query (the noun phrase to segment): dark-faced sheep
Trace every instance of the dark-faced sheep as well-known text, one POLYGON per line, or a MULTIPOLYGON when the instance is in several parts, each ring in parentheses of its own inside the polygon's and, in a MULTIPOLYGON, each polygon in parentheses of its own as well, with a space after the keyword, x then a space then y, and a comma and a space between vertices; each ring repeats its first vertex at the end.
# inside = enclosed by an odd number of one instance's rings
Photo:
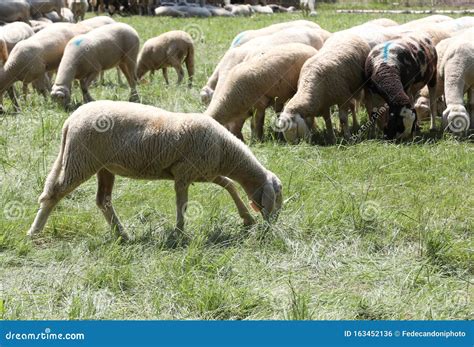
POLYGON ((62 132, 62 140, 59 154, 47 178, 43 192, 39 198, 40 208, 28 234, 33 235, 38 233, 43 229, 50 214, 59 201, 96 173, 98 179, 97 204, 113 231, 117 232, 123 239, 128 239, 128 235, 125 231, 116 214, 111 201, 115 175, 138 179, 161 179, 174 180, 176 196, 176 230, 181 233, 184 229, 184 217, 188 201, 188 188, 194 182, 212 182, 223 187, 229 192, 237 207, 239 214, 247 226, 255 221, 242 201, 232 180, 240 184, 248 196, 254 209, 260 212, 267 221, 276 220, 282 204, 282 185, 277 176, 263 167, 246 146, 217 122, 210 117, 199 114, 177 114, 149 106, 124 102, 98 101, 81 106, 66 120, 62 132))
MULTIPOLYGON (((414 130, 416 122, 416 113, 413 108, 415 95, 423 86, 428 85, 433 115, 436 114, 435 107, 437 53, 431 41, 426 35, 419 34, 389 41, 374 47, 368 56, 365 68, 366 74, 370 81, 369 86, 369 94, 379 94, 389 106, 389 117, 383 125, 385 136, 389 139, 408 137, 414 130)), ((433 116, 431 120, 431 129, 435 128, 435 121, 433 116)))

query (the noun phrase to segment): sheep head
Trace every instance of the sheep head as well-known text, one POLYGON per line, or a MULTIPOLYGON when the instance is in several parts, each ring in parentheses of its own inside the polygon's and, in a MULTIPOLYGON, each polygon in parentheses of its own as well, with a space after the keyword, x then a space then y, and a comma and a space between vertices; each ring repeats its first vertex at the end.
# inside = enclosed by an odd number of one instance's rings
POLYGON ((259 187, 250 197, 251 201, 250 202, 251 207, 257 212, 260 212, 265 220, 269 222, 273 222, 277 220, 282 206, 282 186, 281 182, 278 177, 274 174, 272 172, 268 171, 267 179, 263 186, 259 187))
POLYGON ((54 85, 52 88, 51 95, 52 99, 59 103, 65 108, 69 107, 70 99, 70 91, 67 87, 54 85))
POLYGON ((282 112, 279 117, 277 121, 276 126, 277 131, 283 132, 284 137, 287 142, 292 144, 296 144, 300 140, 306 138, 310 135, 310 130, 305 121, 303 117, 299 113, 294 113, 282 112))
POLYGON ((445 128, 447 128, 454 133, 460 133, 468 130, 470 126, 470 118, 468 113, 464 105, 460 104, 456 104, 452 105, 449 105, 443 113, 443 123, 445 128))
POLYGON ((385 137, 390 140, 395 139, 403 139, 408 137, 412 134, 414 130, 416 125, 416 121, 417 117, 415 109, 411 109, 409 105, 407 105, 400 107, 390 105, 390 113, 388 118, 388 122, 384 130, 385 137))

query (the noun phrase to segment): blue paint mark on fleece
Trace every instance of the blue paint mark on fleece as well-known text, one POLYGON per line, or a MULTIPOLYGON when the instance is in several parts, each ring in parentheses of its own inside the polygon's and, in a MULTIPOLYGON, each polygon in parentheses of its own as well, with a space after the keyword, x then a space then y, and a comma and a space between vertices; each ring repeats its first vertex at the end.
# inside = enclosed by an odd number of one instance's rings
POLYGON ((79 45, 83 42, 84 38, 80 38, 75 41, 74 40, 74 44, 77 46, 81 46, 79 45))
POLYGON ((388 41, 390 42, 386 42, 383 48, 383 58, 384 62, 387 62, 388 58, 389 50, 389 48, 392 43, 392 42, 388 41))
POLYGON ((232 43, 231 47, 235 47, 238 44, 245 34, 245 31, 237 35, 237 36, 232 43))

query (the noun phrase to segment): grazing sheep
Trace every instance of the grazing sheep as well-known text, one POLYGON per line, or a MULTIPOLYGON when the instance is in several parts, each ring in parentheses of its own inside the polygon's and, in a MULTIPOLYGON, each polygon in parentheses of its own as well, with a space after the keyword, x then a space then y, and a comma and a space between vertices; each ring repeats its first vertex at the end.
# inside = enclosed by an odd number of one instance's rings
POLYGON ((254 12, 254 11, 251 5, 245 4, 240 4, 236 5, 226 5, 224 8, 229 11, 235 16, 251 16, 254 12))
MULTIPOLYGON (((415 34, 399 39, 388 41, 373 48, 368 56, 365 68, 366 76, 370 79, 368 94, 379 94, 388 105, 390 114, 383 130, 387 139, 406 138, 413 132, 416 124, 416 114, 413 109, 414 96, 423 86, 428 85, 430 92, 430 100, 433 107, 431 114, 435 115, 435 102, 436 76, 437 57, 436 50, 430 39, 425 34, 415 34)), ((434 115, 431 120, 431 129, 435 128, 434 115)))
POLYGON ((57 13, 59 18, 63 17, 61 16, 61 9, 64 4, 64 0, 28 0, 30 7, 31 14, 34 18, 43 16, 53 11, 57 13))
POLYGON ((235 48, 229 49, 221 60, 203 88, 200 93, 201 99, 204 103, 209 103, 215 90, 217 90, 219 84, 224 83, 226 75, 233 67, 254 55, 261 53, 261 50, 266 50, 283 44, 292 43, 302 43, 318 49, 322 47, 325 41, 331 34, 323 29, 319 29, 303 26, 301 27, 291 27, 277 31, 273 34, 254 38, 243 45, 235 48))
POLYGON ((235 36, 231 43, 231 48, 239 47, 255 38, 268 35, 271 35, 279 31, 291 28, 292 27, 305 27, 317 29, 321 29, 320 26, 313 22, 305 20, 297 20, 293 21, 274 24, 260 29, 252 30, 247 30, 242 32, 235 36))
MULTIPOLYGON (((66 45, 70 39, 77 35, 86 33, 94 28, 114 21, 111 18, 103 17, 95 17, 77 24, 67 23, 55 23, 40 31, 31 37, 18 43, 13 49, 8 60, 4 66, 0 68, 0 96, 17 81, 22 81, 27 84, 35 81, 35 88, 41 92, 45 97, 48 93, 50 88, 50 83, 46 73, 51 71, 55 71, 59 65, 66 45)), ((15 97, 13 101, 15 106, 19 104, 15 97)))
POLYGON ((74 18, 75 23, 80 21, 78 20, 84 20, 85 12, 86 14, 89 5, 88 4, 87 0, 68 0, 68 6, 71 11, 72 11, 74 18))
POLYGON ((289 100, 279 118, 278 126, 282 129, 285 138, 289 143, 294 143, 299 139, 307 137, 310 133, 310 129, 313 127, 314 117, 320 115, 324 117, 329 143, 335 143, 335 136, 330 116, 330 107, 337 104, 339 108, 339 116, 345 139, 351 135, 348 126, 348 115, 347 110, 352 107, 352 98, 360 93, 365 83, 364 67, 366 58, 371 48, 364 39, 350 32, 332 34, 318 53, 306 61, 301 70, 297 93, 289 100))
POLYGON ((63 128, 60 152, 47 178, 43 192, 39 198, 40 208, 28 234, 32 236, 41 232, 52 210, 60 200, 96 173, 98 180, 97 204, 113 230, 124 239, 128 239, 128 235, 123 228, 114 210, 111 199, 115 175, 138 179, 163 179, 174 180, 177 210, 176 231, 181 233, 184 229, 184 217, 188 201, 188 187, 194 182, 213 182, 225 188, 230 194, 245 225, 250 225, 255 221, 242 201, 232 179, 240 184, 250 199, 252 207, 261 213, 267 221, 276 220, 282 204, 282 185, 277 176, 263 167, 248 148, 212 118, 199 114, 185 114, 173 113, 150 106, 124 102, 98 101, 81 106, 66 121, 63 128))
POLYGON ((8 1, 2 0, 4 1, 0 1, 0 21, 5 22, 10 22, 21 21, 28 22, 30 15, 30 6, 28 2, 24 0, 6 0, 8 1))
MULTIPOLYGON (((316 54, 317 50, 310 46, 298 43, 292 43, 275 47, 260 55, 254 57, 232 68, 224 83, 217 91, 205 113, 224 125, 236 123, 242 125, 245 120, 256 110, 256 114, 252 123, 252 137, 263 141, 263 130, 265 109, 275 103, 276 98, 281 105, 295 94, 301 68, 307 59, 316 54)), ((231 129, 239 139, 244 140, 241 131, 241 126, 231 129)))
POLYGON ((116 23, 103 26, 93 30, 85 34, 76 36, 69 41, 64 51, 63 57, 59 66, 55 83, 52 89, 51 96, 62 103, 66 107, 70 102, 72 83, 75 79, 79 79, 85 104, 93 100, 89 93, 89 86, 98 76, 100 72, 119 66, 126 77, 131 90, 130 99, 132 102, 138 100, 138 95, 136 89, 136 64, 139 47, 139 37, 137 32, 129 25, 122 23, 116 23))
POLYGON ((184 31, 177 30, 168 32, 146 41, 140 53, 138 60, 137 76, 140 80, 147 72, 162 69, 163 75, 167 85, 169 82, 167 72, 167 67, 173 67, 176 71, 178 75, 178 84, 180 84, 184 76, 184 72, 181 64, 185 62, 188 71, 189 85, 191 87, 194 74, 194 46, 192 38, 189 34, 184 31))

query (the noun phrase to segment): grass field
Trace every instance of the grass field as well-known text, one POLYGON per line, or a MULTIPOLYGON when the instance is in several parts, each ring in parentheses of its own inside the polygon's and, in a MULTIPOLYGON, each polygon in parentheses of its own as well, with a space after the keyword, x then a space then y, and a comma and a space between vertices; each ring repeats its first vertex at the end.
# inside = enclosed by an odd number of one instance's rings
MULTIPOLYGON (((23 113, 0 116, 0 319, 473 319, 473 288, 474 146, 467 140, 460 141, 448 135, 434 140, 416 139, 410 143, 396 144, 379 141, 364 141, 353 145, 321 146, 305 144, 290 146, 270 141, 250 147, 265 166, 277 174, 283 182, 285 204, 278 223, 267 231, 262 222, 249 230, 242 229, 235 207, 225 191, 211 185, 196 184, 189 191, 192 207, 187 216, 187 231, 192 238, 186 246, 172 247, 166 240, 174 226, 175 202, 172 182, 137 181, 118 178, 114 192, 115 208, 134 240, 124 245, 115 240, 95 203, 96 181, 92 179, 62 201, 51 217, 43 234, 33 242, 24 237, 38 208, 37 199, 42 190, 45 178, 59 150, 60 130, 68 114, 49 100, 33 95, 21 101, 23 113)), ((247 18, 176 19, 127 17, 116 19, 134 25, 143 40, 172 29, 183 29, 191 32, 196 41, 197 73, 194 88, 166 86, 160 73, 152 82, 140 84, 139 91, 143 102, 176 111, 201 111, 205 108, 199 103, 199 91, 235 35, 243 30, 300 18, 299 13, 247 18)), ((334 32, 376 17, 368 15, 338 15, 326 6, 315 20, 324 28, 334 32)), ((106 85, 90 89, 96 99, 127 100, 128 88, 115 86, 115 71, 109 71, 106 85)), ((417 18, 413 15, 389 16, 401 22, 417 18)), ((77 87, 73 96, 81 101, 77 87)))

